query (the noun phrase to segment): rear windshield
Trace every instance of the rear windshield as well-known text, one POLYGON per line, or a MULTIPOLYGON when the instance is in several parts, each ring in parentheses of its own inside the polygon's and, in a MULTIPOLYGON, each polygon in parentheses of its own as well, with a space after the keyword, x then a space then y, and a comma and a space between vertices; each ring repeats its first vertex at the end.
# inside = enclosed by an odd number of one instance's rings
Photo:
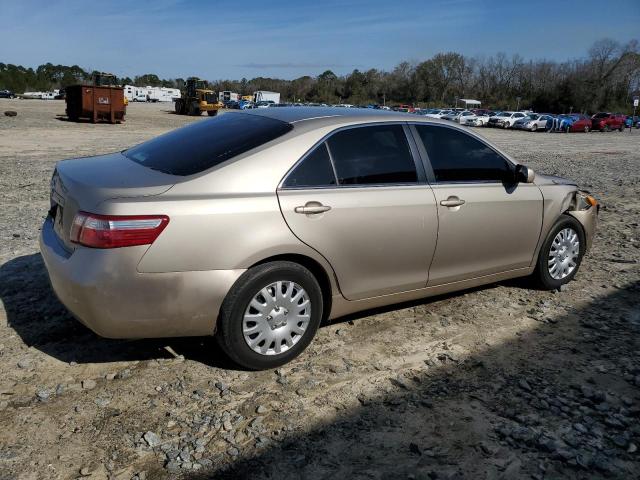
POLYGON ((288 132, 293 128, 291 124, 265 117, 255 115, 230 113, 211 119, 203 120, 160 136, 123 152, 126 157, 135 162, 149 168, 173 175, 187 176, 205 171, 225 161, 277 138, 288 132))

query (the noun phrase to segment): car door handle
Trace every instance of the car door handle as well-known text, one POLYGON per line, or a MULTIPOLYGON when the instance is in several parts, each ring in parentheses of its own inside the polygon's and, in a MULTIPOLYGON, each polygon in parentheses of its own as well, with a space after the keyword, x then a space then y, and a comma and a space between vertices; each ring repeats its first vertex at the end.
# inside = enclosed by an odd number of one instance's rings
POLYGON ((449 197, 445 200, 440 201, 440 205, 447 207, 458 207, 465 204, 465 200, 459 199, 458 197, 452 196, 450 197, 449 197))
POLYGON ((317 214, 325 212, 331 210, 331 207, 311 202, 309 202, 304 206, 298 206, 294 208, 295 213, 306 214, 317 214))

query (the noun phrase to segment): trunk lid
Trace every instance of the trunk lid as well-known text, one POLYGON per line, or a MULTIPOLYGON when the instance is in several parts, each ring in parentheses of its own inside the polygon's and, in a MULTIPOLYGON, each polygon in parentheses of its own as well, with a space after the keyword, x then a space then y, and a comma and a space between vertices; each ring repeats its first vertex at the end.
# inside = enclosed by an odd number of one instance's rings
POLYGON ((119 152, 100 156, 65 160, 58 163, 51 181, 51 212, 54 222, 54 230, 67 249, 72 252, 76 247, 69 239, 71 225, 76 214, 80 210, 96 213, 99 204, 106 200, 116 198, 130 198, 159 195, 170 189, 176 182, 176 177, 144 167, 128 159, 119 152))

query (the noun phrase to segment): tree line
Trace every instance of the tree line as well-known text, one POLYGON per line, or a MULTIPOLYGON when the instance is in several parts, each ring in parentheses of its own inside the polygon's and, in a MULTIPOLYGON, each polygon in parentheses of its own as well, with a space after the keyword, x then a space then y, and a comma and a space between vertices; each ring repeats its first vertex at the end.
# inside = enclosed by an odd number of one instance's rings
MULTIPOLYGON (((280 91, 284 101, 297 102, 368 104, 410 104, 420 106, 454 106, 460 98, 473 98, 481 100, 484 105, 499 109, 530 108, 536 110, 562 113, 607 110, 626 112, 631 110, 632 98, 640 93, 640 48, 637 39, 624 44, 610 39, 603 39, 594 43, 584 57, 561 62, 544 60, 526 60, 519 55, 508 55, 501 53, 487 57, 469 57, 454 52, 440 53, 422 62, 401 62, 391 71, 372 69, 361 71, 357 69, 346 75, 340 76, 328 70, 315 77, 305 76, 291 80, 260 77, 250 79, 208 81, 209 87, 217 91, 230 90, 246 95, 258 90, 280 91)), ((90 81, 96 71, 87 71, 77 65, 69 66, 46 64, 35 69, 0 63, 0 87, 19 92, 30 90, 47 90, 90 81)), ((153 73, 132 77, 119 78, 121 84, 184 88, 185 78, 162 79, 153 73)))

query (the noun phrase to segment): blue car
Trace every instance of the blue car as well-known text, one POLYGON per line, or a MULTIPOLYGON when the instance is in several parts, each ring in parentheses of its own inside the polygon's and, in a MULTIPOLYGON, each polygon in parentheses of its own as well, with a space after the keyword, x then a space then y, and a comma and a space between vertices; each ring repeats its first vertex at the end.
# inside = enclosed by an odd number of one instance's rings
POLYGON ((569 132, 574 122, 578 120, 579 116, 570 114, 561 114, 557 115, 552 115, 548 121, 547 120, 546 129, 549 131, 554 131, 569 132))
POLYGON ((560 130, 568 133, 572 125, 577 119, 577 117, 573 115, 560 115, 560 130))
POLYGON ((625 127, 627 128, 631 128, 635 126, 635 128, 640 129, 640 116, 634 116, 636 117, 631 116, 627 116, 625 120, 625 127))

